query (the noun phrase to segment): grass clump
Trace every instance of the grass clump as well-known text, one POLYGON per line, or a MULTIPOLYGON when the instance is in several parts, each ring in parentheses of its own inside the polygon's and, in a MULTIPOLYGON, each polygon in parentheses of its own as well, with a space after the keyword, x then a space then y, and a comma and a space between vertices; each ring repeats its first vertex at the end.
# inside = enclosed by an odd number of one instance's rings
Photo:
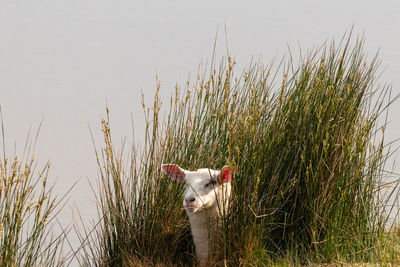
POLYGON ((8 158, 5 151, 4 132, 3 124, 2 123, 3 137, 3 154, 0 158, 0 266, 60 266, 65 264, 62 254, 63 234, 57 235, 53 235, 52 230, 52 223, 59 210, 59 206, 60 202, 52 195, 53 188, 49 186, 47 181, 50 163, 46 163, 42 169, 38 170, 37 166, 38 164, 34 157, 30 152, 34 145, 27 142, 25 147, 25 151, 21 157, 16 156, 8 158))
POLYGON ((283 261, 295 264, 342 262, 383 262, 382 252, 388 221, 383 209, 388 200, 382 196, 382 185, 385 180, 384 166, 388 156, 383 137, 385 128, 379 124, 379 118, 386 112, 391 101, 388 87, 378 87, 375 83, 379 63, 376 57, 368 62, 363 52, 363 41, 357 41, 352 45, 350 39, 337 46, 333 43, 300 58, 299 66, 292 61, 286 62, 281 82, 275 83, 278 71, 274 75, 271 67, 266 68, 260 63, 254 63, 238 75, 234 74, 235 62, 229 57, 218 66, 212 64, 210 73, 201 72, 194 81, 188 81, 183 89, 177 86, 165 120, 160 119, 160 101, 157 88, 154 104, 151 108, 144 107, 146 118, 145 140, 142 150, 133 144, 126 158, 123 149, 117 152, 112 143, 109 118, 102 123, 106 146, 97 154, 100 173, 99 211, 101 220, 84 255, 87 265, 105 266, 143 265, 163 264, 194 265, 193 248, 188 221, 181 205, 182 185, 176 184, 162 175, 160 169, 161 163, 176 163, 188 170, 203 167, 217 169, 227 164, 236 165, 237 173, 233 179, 233 193, 228 215, 223 219, 219 242, 213 244, 210 253, 215 265, 246 266, 261 266, 283 261))

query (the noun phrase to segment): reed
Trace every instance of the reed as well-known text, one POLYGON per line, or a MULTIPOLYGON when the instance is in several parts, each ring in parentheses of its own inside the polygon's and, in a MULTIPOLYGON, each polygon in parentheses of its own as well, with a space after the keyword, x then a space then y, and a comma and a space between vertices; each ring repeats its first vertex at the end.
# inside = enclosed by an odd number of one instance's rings
POLYGON ((253 63, 239 74, 235 74, 235 62, 228 55, 218 66, 212 63, 210 71, 200 71, 196 79, 176 88, 165 117, 162 116, 158 82, 153 107, 143 106, 146 116, 145 140, 141 148, 135 145, 127 146, 124 141, 118 150, 113 146, 108 108, 107 117, 102 123, 105 145, 96 151, 100 176, 99 182, 98 205, 100 221, 90 236, 90 241, 83 255, 85 264, 90 266, 163 265, 194 265, 194 252, 188 220, 182 208, 182 186, 164 177, 160 168, 161 164, 174 162, 188 170, 203 167, 216 169, 227 164, 236 166, 237 173, 232 181, 233 193, 228 215, 224 217, 219 240, 211 246, 210 253, 216 266, 261 266, 283 261, 293 264, 344 262, 398 262, 399 258, 383 256, 382 250, 389 241, 385 236, 390 222, 384 208, 389 199, 383 196, 383 186, 386 180, 385 164, 390 154, 384 138, 388 108, 394 99, 390 97, 390 87, 375 85, 379 63, 377 57, 368 60, 363 51, 363 39, 352 42, 350 36, 337 45, 333 42, 301 57, 298 64, 286 59, 284 68, 265 67, 261 62, 253 63))
POLYGON ((65 231, 56 235, 53 231, 56 217, 61 208, 61 204, 64 198, 57 200, 53 193, 53 187, 48 185, 48 176, 50 167, 50 163, 46 163, 43 167, 39 169, 38 162, 34 157, 32 152, 35 146, 37 135, 34 142, 30 142, 28 137, 24 152, 20 157, 16 155, 9 157, 6 152, 3 122, 0 108, 0 118, 2 130, 3 144, 3 155, 0 156, 0 266, 63 266, 65 263, 65 258, 62 253, 62 248, 65 235, 65 231))

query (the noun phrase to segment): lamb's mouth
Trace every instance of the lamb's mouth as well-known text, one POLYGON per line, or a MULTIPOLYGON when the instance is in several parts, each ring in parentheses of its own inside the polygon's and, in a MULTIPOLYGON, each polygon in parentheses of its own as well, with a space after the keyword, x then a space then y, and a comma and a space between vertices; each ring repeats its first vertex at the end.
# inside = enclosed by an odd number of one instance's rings
POLYGON ((196 206, 185 206, 184 208, 189 211, 193 212, 197 212, 195 211, 199 210, 200 207, 196 206))

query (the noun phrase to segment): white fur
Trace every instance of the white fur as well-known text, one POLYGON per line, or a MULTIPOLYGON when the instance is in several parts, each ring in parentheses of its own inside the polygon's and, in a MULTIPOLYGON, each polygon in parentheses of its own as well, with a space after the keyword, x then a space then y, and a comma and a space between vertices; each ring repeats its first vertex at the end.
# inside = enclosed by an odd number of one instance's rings
POLYGON ((196 171, 188 171, 181 168, 176 165, 167 164, 162 166, 163 171, 173 179, 185 183, 185 187, 183 203, 189 218, 191 229, 196 250, 196 255, 200 261, 200 265, 204 265, 207 261, 209 250, 209 243, 212 241, 215 230, 218 225, 218 219, 227 212, 231 190, 231 168, 227 165, 220 170, 204 169, 199 169, 196 171), (228 173, 229 177, 222 175, 228 173))

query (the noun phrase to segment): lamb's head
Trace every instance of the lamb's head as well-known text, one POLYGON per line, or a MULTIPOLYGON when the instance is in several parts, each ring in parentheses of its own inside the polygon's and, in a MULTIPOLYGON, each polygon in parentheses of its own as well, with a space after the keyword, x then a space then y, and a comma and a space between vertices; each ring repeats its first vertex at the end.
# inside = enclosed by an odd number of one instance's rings
POLYGON ((197 212, 197 211, 211 208, 220 209, 227 204, 230 196, 231 188, 231 181, 234 171, 234 167, 225 166, 220 170, 214 170, 206 168, 193 171, 185 170, 174 164, 167 164, 162 165, 162 169, 170 178, 179 182, 185 183, 185 187, 183 205, 187 212, 197 212))

